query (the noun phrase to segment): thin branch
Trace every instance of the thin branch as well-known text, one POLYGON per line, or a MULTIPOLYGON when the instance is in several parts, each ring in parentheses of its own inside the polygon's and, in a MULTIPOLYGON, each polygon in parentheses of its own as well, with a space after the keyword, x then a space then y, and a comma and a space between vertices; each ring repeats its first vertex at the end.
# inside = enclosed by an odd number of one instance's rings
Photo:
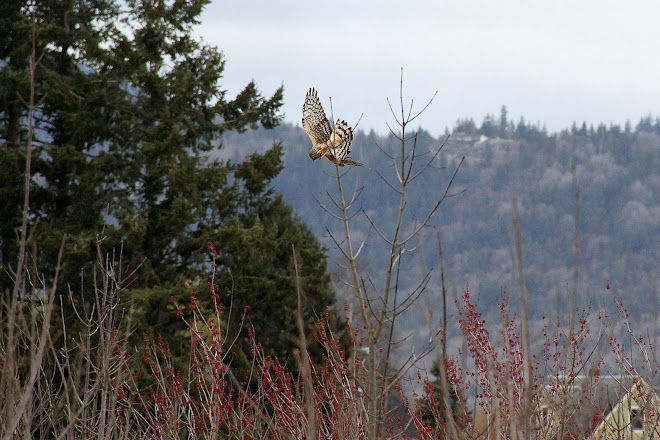
POLYGON ((460 162, 456 169, 441 198, 438 200, 433 208, 419 226, 412 231, 406 238, 402 239, 400 243, 404 244, 411 240, 418 234, 420 230, 427 226, 430 220, 445 199, 461 194, 464 190, 458 193, 450 195, 448 192, 465 158, 463 157, 460 162))
MULTIPOLYGON (((533 378, 532 355, 530 345, 529 319, 527 303, 527 296, 523 271, 522 243, 520 218, 519 214, 517 194, 515 192, 512 202, 515 257, 515 263, 517 267, 521 318, 522 330, 522 341, 524 381, 525 391, 523 396, 524 400, 523 404, 523 408, 526 414, 530 414, 532 409, 532 388, 533 378)), ((529 417, 524 417, 522 421, 523 436, 527 438, 531 435, 531 430, 529 417)))
MULTIPOLYGON (((438 91, 437 90, 422 109, 416 114, 410 118, 409 118, 407 122, 409 123, 413 121, 423 113, 424 113, 427 108, 431 105, 438 93, 438 91)), ((412 107, 412 102, 411 105, 412 107)))
POLYGON ((338 220, 342 220, 340 216, 335 214, 324 204, 312 193, 312 197, 316 200, 317 204, 327 213, 333 217, 338 220))
POLYGON ((393 160, 395 159, 394 155, 392 155, 387 152, 376 142, 375 143, 376 147, 387 157, 391 160, 393 160))
POLYGON ((306 438, 313 440, 317 438, 317 421, 314 402, 314 392, 310 367, 310 360, 308 351, 303 318, 303 298, 301 274, 301 265, 300 256, 292 243, 292 251, 294 264, 297 298, 296 321, 298 329, 298 342, 300 353, 299 364, 303 382, 303 396, 305 408, 305 412, 308 422, 307 427, 306 438))
MULTIPOLYGON (((376 173, 381 180, 393 191, 400 195, 401 195, 401 190, 393 186, 378 170, 375 170, 376 173)), ((398 176, 398 171, 397 174, 398 176)))
POLYGON ((413 182, 415 180, 421 175, 430 167, 431 167, 433 162, 442 150, 449 138, 449 134, 447 136, 438 149, 434 152, 432 156, 419 171, 414 174, 409 180, 409 182, 413 182))
POLYGON ((377 233, 388 245, 392 246, 393 242, 378 228, 375 222, 374 222, 366 211, 364 211, 364 214, 367 219, 373 228, 377 233))

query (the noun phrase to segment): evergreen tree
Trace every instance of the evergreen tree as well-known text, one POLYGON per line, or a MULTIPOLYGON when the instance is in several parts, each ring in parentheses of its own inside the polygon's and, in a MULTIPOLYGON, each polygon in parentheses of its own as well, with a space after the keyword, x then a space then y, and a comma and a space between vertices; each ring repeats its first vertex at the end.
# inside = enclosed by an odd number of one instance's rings
MULTIPOLYGON (((253 341, 248 338, 241 338, 239 332, 245 311, 245 323, 242 337, 247 334, 247 327, 253 331, 255 339, 260 342, 268 341, 262 345, 265 352, 288 362, 290 368, 295 370, 298 366, 293 359, 293 350, 297 345, 296 309, 297 305, 295 273, 292 244, 299 253, 303 293, 306 306, 303 311, 310 354, 315 361, 320 361, 320 345, 312 343, 316 331, 315 322, 326 313, 328 305, 332 304, 334 295, 330 288, 329 277, 326 273, 326 259, 322 248, 316 244, 316 239, 311 230, 292 214, 291 208, 285 205, 279 195, 269 203, 230 222, 226 222, 220 229, 215 241, 218 254, 219 273, 216 278, 224 311, 233 309, 227 327, 229 340, 237 339, 232 351, 238 354, 235 366, 248 376, 253 341)), ((340 324, 337 316, 333 311, 329 316, 335 329, 340 324)))
POLYGON ((508 113, 507 109, 505 105, 504 104, 501 108, 500 112, 499 125, 499 136, 503 138, 507 138, 509 137, 508 128, 509 127, 508 120, 508 113))
POLYGON ((494 137, 498 135, 498 129, 495 123, 495 118, 489 114, 485 116, 480 128, 480 133, 488 137, 494 137))
MULTIPOLYGON (((208 0, 188 1, 129 0, 121 3, 108 0, 36 1, 7 0, 0 7, 0 192, 6 205, 0 210, 0 257, 3 268, 17 260, 16 230, 21 214, 26 112, 22 100, 29 92, 28 62, 34 29, 38 62, 36 90, 41 103, 37 111, 37 136, 34 153, 30 221, 41 271, 51 278, 60 244, 65 240, 65 269, 61 277, 62 290, 87 291, 85 272, 95 264, 97 237, 102 237, 102 250, 123 248, 123 273, 132 275, 123 281, 147 319, 138 322, 155 326, 149 331, 173 333, 164 327, 173 321, 167 302, 171 295, 187 295, 184 279, 203 280, 208 274, 207 241, 222 241, 229 271, 259 269, 267 281, 250 289, 270 287, 268 291, 249 291, 255 295, 294 295, 296 291, 272 278, 285 276, 293 243, 311 256, 307 293, 315 310, 321 311, 332 302, 322 249, 280 199, 272 194, 268 184, 282 170, 281 146, 239 164, 209 159, 209 152, 218 145, 221 133, 278 125, 283 88, 264 98, 252 81, 231 101, 219 84, 225 61, 221 51, 194 38, 192 32, 208 0), (260 250, 238 257, 248 244, 258 245, 260 250), (267 266, 277 264, 280 273, 267 266), (227 234, 230 229, 242 234, 227 234)), ((278 341, 285 327, 260 332, 266 346, 269 338, 278 341)), ((5 293, 12 282, 4 269, 0 273, 0 286, 5 293)), ((237 297, 248 291, 239 287, 233 293, 237 297)), ((281 304, 269 298, 269 307, 281 304)), ((281 313, 275 308, 263 315, 281 313)))
POLYGON ((454 133, 475 134, 479 132, 474 121, 472 118, 466 118, 464 119, 458 119, 453 130, 454 133))

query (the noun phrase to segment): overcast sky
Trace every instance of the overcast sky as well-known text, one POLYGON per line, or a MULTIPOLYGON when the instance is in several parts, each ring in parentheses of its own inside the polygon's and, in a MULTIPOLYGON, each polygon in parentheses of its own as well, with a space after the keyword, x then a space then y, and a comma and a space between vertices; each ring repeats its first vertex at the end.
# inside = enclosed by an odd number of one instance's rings
POLYGON ((473 117, 479 125, 486 113, 498 115, 502 105, 507 105, 511 118, 543 123, 551 131, 569 127, 573 121, 592 123, 636 123, 642 115, 660 116, 660 1, 575 1, 557 0, 541 2, 530 0, 462 1, 402 0, 313 2, 301 0, 215 0, 205 11, 198 31, 205 41, 220 48, 228 59, 222 85, 233 96, 252 78, 267 96, 283 83, 285 90, 285 120, 300 124, 302 102, 308 87, 316 87, 328 113, 331 96, 335 115, 354 123, 364 114, 359 128, 385 133, 392 119, 386 99, 398 101, 400 68, 404 67, 404 100, 414 99, 415 105, 420 106, 437 91, 438 95, 429 109, 416 123, 436 135, 453 126, 458 118, 473 117))

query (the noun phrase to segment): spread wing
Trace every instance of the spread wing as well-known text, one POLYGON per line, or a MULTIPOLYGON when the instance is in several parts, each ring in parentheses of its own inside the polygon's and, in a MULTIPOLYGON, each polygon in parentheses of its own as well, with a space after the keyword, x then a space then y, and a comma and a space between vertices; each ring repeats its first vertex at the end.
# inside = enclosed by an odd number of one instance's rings
POLYGON ((339 163, 343 163, 350 152, 350 148, 353 138, 353 133, 352 129, 345 120, 338 119, 335 125, 334 130, 331 136, 331 144, 334 146, 331 150, 333 156, 339 163))
POLYGON ((332 133, 332 128, 326 115, 315 89, 311 88, 306 95, 303 107, 302 126, 310 138, 314 146, 325 143, 329 140, 332 133))

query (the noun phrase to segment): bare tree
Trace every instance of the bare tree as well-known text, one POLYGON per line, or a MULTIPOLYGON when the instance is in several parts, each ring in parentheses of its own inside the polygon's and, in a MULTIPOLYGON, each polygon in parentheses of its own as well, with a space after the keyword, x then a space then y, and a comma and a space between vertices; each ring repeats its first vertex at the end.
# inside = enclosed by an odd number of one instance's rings
POLYGON ((27 100, 21 98, 27 110, 27 132, 23 206, 18 261, 15 269, 7 268, 14 280, 12 292, 6 295, 1 307, 4 316, 0 321, 0 357, 3 361, 3 371, 0 381, 0 397, 4 403, 0 405, 0 431, 3 439, 18 437, 30 438, 33 413, 31 407, 33 403, 35 388, 48 346, 47 345, 55 294, 61 261, 62 250, 60 249, 55 275, 51 286, 46 285, 46 281, 38 276, 35 263, 32 270, 28 270, 28 245, 33 244, 28 229, 30 194, 32 145, 34 137, 34 121, 36 108, 41 104, 37 99, 36 71, 40 61, 36 52, 36 27, 33 26, 31 55, 29 59, 30 95, 27 100), (29 352, 29 358, 23 355, 29 352))
POLYGON ((36 24, 32 34, 32 49, 29 59, 30 95, 27 101, 21 97, 26 109, 27 133, 25 159, 25 178, 22 219, 19 233, 20 243, 17 266, 8 270, 14 281, 12 292, 6 292, 1 305, 0 332, 0 357, 2 364, 0 379, 0 435, 1 439, 20 438, 118 438, 120 422, 116 418, 121 412, 117 406, 121 396, 121 382, 127 379, 127 354, 120 348, 126 346, 127 331, 119 331, 120 314, 119 297, 121 273, 114 258, 102 257, 98 242, 98 269, 93 273, 94 303, 90 310, 77 312, 78 321, 74 327, 82 330, 76 335, 68 334, 63 309, 68 301, 68 297, 60 295, 62 325, 55 333, 52 321, 55 309, 65 239, 63 236, 53 278, 48 281, 39 272, 36 259, 37 247, 28 228, 30 212, 32 146, 35 138, 35 113, 43 103, 44 98, 38 101, 37 69, 41 60, 36 54, 36 24))
POLYGON ((418 300, 427 287, 431 276, 431 271, 425 272, 413 286, 403 286, 400 280, 402 259, 416 251, 413 244, 425 228, 431 225, 431 220, 445 200, 456 194, 450 194, 450 189, 463 160, 459 164, 444 189, 422 217, 410 223, 406 221, 412 183, 425 173, 436 172, 435 160, 443 149, 445 142, 434 150, 426 150, 417 145, 417 134, 409 134, 410 124, 418 118, 434 100, 436 94, 419 110, 414 109, 414 102, 405 103, 403 93, 403 72, 402 68, 397 111, 387 100, 396 124, 394 128, 388 127, 399 143, 399 150, 391 152, 380 149, 391 161, 396 177, 390 179, 378 169, 372 169, 398 200, 398 209, 392 231, 365 212, 367 222, 389 249, 383 265, 384 276, 362 272, 359 268, 358 257, 366 242, 362 241, 356 251, 351 234, 354 207, 363 190, 354 191, 350 200, 346 195, 342 180, 343 174, 336 165, 337 195, 327 194, 332 203, 333 209, 320 205, 343 224, 343 235, 330 234, 333 241, 344 257, 349 273, 348 279, 342 280, 356 297, 361 325, 364 329, 366 358, 363 375, 357 378, 365 392, 368 429, 367 439, 382 438, 387 397, 392 388, 429 349, 425 349, 422 353, 410 353, 404 363, 395 366, 392 360, 393 349, 403 341, 396 338, 397 322, 418 300))

